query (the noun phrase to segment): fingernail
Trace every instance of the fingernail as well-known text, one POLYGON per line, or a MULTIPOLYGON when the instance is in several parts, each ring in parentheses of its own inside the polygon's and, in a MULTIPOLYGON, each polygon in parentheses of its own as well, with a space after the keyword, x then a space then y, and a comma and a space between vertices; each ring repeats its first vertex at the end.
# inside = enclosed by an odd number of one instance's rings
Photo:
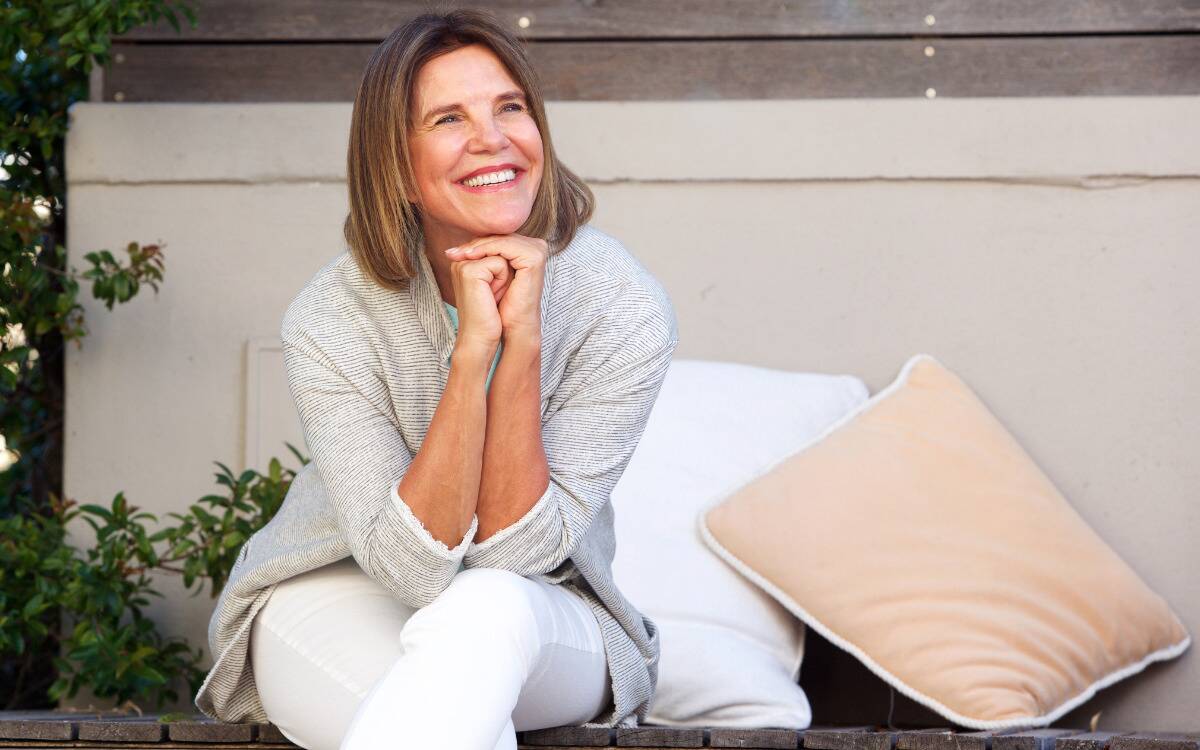
POLYGON ((452 247, 445 250, 446 255, 447 254, 451 254, 457 252, 459 248, 455 247, 452 247))

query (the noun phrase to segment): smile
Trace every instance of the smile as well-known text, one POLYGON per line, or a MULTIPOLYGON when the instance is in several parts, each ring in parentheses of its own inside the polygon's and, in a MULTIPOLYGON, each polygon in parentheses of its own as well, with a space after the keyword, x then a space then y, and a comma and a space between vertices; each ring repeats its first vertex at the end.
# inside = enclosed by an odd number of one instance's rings
POLYGON ((474 193, 481 193, 496 192, 510 189, 519 183, 525 174, 525 170, 505 169, 492 173, 456 183, 465 190, 474 193))

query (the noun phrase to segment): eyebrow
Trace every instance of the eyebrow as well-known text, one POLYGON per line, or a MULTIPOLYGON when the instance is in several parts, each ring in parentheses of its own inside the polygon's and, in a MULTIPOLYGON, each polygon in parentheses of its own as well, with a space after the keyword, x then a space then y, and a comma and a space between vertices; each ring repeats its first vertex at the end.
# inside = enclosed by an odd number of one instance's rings
MULTIPOLYGON (((463 105, 459 103, 454 103, 436 107, 425 114, 422 119, 422 123, 427 123, 432 119, 439 115, 463 108, 463 105)), ((525 95, 520 90, 511 90, 500 94, 495 99, 496 102, 515 100, 525 101, 525 95)))

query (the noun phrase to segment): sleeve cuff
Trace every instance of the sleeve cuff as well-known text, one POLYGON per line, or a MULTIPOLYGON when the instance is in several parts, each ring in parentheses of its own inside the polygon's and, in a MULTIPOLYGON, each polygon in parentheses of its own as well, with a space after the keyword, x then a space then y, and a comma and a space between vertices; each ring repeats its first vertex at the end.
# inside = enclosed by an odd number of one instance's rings
POLYGON ((478 516, 473 514, 471 523, 460 542, 453 548, 448 547, 445 543, 437 539, 432 535, 399 494, 399 480, 392 485, 392 499, 406 525, 417 540, 433 555, 441 559, 457 564, 462 561, 478 529, 478 516))
POLYGON ((562 538, 562 529, 554 480, 551 478, 546 489, 536 503, 518 520, 479 543, 471 542, 467 549, 465 557, 465 567, 490 567, 508 569, 536 564, 543 560, 552 560, 560 549, 562 538))

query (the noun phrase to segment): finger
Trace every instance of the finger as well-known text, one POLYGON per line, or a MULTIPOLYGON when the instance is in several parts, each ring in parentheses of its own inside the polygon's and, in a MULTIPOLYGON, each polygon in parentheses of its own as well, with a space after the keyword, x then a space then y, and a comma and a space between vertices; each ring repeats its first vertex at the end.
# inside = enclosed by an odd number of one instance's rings
POLYGON ((447 256, 453 259, 476 259, 491 255, 498 255, 510 261, 516 269, 531 268, 544 259, 544 253, 533 238, 515 239, 514 235, 498 235, 474 239, 456 248, 452 248, 447 251, 447 256))
POLYGON ((509 285, 509 279, 501 279, 494 277, 490 285, 493 293, 494 294, 503 289, 507 288, 509 285))
POLYGON ((493 273, 493 285, 498 284, 506 284, 511 280, 514 275, 514 271, 507 260, 499 256, 487 256, 471 262, 477 262, 482 264, 493 273))
POLYGON ((481 258, 471 260, 455 261, 451 262, 451 268, 459 273, 471 273, 473 278, 482 278, 490 283, 496 279, 506 282, 514 273, 508 261, 499 256, 486 256, 481 258), (484 274, 489 274, 491 278, 485 278, 484 274))
POLYGON ((488 283, 494 296, 500 290, 509 286, 514 277, 514 273, 508 261, 498 256, 490 256, 472 261, 462 261, 469 265, 479 265, 490 277, 485 279, 488 283))

